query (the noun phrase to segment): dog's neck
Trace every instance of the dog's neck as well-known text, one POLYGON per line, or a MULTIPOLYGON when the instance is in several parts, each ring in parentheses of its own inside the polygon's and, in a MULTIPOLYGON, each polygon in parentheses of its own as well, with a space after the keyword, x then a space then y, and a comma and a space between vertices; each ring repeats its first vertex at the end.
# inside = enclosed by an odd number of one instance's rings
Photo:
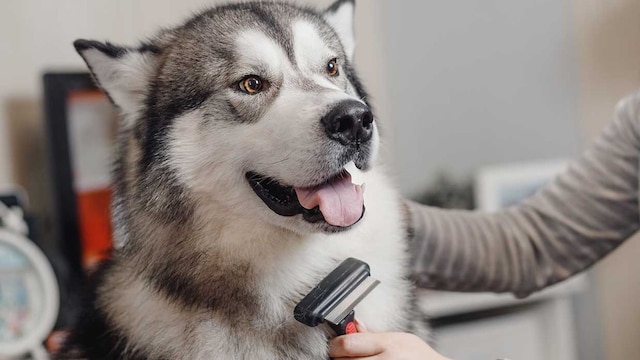
MULTIPOLYGON (((138 218, 139 222, 132 224, 136 234, 145 234, 146 238, 129 238, 131 249, 125 250, 116 260, 115 268, 100 292, 99 306, 122 332, 134 338, 145 337, 140 343, 161 345, 157 339, 162 339, 169 334, 182 341, 165 341, 172 344, 180 344, 179 349, 188 349, 195 346, 195 340, 185 338, 180 329, 198 327, 204 324, 217 329, 231 329, 237 326, 243 327, 243 331, 255 331, 260 338, 270 333, 275 337, 263 340, 270 344, 279 339, 300 339, 301 345, 313 340, 320 349, 326 336, 293 321, 292 310, 299 295, 309 290, 309 285, 321 280, 298 269, 308 268, 308 247, 316 245, 323 239, 312 236, 305 237, 281 228, 249 219, 229 218, 203 208, 193 211, 194 222, 205 226, 195 226, 190 222, 177 227, 163 226, 150 226, 151 221, 143 217, 138 218), (163 328, 163 334, 150 333, 148 328, 163 328)), ((163 349, 170 352, 175 349, 163 349)))
POLYGON ((161 219, 155 219, 152 213, 141 213, 131 219, 128 229, 128 243, 118 255, 117 261, 147 280, 160 291, 186 305, 193 307, 213 308, 226 301, 245 302, 248 308, 255 299, 256 293, 252 287, 256 284, 272 283, 275 296, 287 296, 278 292, 280 279, 294 280, 286 273, 288 268, 301 260, 300 268, 308 259, 309 247, 317 243, 322 236, 303 235, 248 217, 239 217, 233 214, 200 207, 194 209, 188 222, 167 224, 161 219))
POLYGON ((207 310, 185 307, 168 299, 148 286, 147 282, 133 276, 117 283, 118 274, 109 278, 116 291, 104 292, 99 305, 111 322, 111 329, 120 334, 122 339, 134 339, 128 346, 144 346, 130 349, 146 354, 148 358, 182 358, 189 359, 209 358, 213 354, 227 358, 232 358, 240 353, 249 354, 252 345, 265 349, 274 349, 271 358, 323 358, 326 345, 327 333, 321 329, 307 327, 295 321, 289 304, 282 303, 270 304, 263 300, 255 305, 259 312, 226 312, 240 306, 237 299, 229 298, 226 306, 219 309, 207 310), (315 356, 310 353, 310 349, 315 349, 315 356), (229 353, 228 349, 235 349, 235 353, 229 353), (263 308, 272 305, 270 309, 263 308), (215 349, 227 349, 222 351, 215 349))

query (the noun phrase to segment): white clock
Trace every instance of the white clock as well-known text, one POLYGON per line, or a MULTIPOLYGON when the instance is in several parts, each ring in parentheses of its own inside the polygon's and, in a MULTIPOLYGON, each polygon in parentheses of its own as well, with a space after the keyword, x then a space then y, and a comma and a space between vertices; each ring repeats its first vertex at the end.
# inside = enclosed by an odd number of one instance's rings
POLYGON ((57 317, 59 306, 59 295, 57 283, 52 267, 42 251, 30 240, 25 236, 26 227, 22 221, 22 211, 18 208, 8 209, 4 204, 0 203, 0 279, 0 358, 18 358, 28 354, 34 359, 46 359, 47 355, 42 344, 53 328, 57 317))

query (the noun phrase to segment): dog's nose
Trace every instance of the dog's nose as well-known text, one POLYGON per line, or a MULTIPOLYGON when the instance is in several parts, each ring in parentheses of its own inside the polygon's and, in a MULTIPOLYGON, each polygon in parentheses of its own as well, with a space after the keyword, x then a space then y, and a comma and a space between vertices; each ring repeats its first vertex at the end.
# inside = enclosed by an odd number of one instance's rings
POLYGON ((371 139, 373 131, 373 115, 369 108, 360 102, 352 100, 347 100, 337 104, 333 109, 322 118, 322 123, 329 138, 337 141, 344 145, 357 144, 365 143, 371 139))

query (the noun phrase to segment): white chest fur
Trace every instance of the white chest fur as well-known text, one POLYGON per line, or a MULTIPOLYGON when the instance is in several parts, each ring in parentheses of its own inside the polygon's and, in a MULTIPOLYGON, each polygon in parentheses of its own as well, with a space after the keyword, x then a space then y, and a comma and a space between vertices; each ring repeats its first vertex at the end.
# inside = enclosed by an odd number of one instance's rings
MULTIPOLYGON (((293 320, 293 308, 300 299, 341 261, 348 257, 355 257, 370 264, 372 276, 381 281, 380 285, 356 307, 356 317, 373 331, 387 331, 402 330, 408 322, 408 311, 411 288, 405 277, 406 244, 397 195, 392 191, 385 178, 372 172, 367 174, 365 195, 366 216, 351 230, 336 234, 318 234, 293 240, 271 239, 273 246, 260 246, 244 250, 244 255, 252 254, 252 262, 259 274, 254 291, 260 303, 256 313, 241 315, 230 323, 229 319, 203 310, 185 310, 175 306, 159 293, 150 289, 142 280, 131 279, 128 285, 110 295, 105 304, 117 324, 134 343, 143 344, 145 352, 171 358, 198 359, 268 359, 281 358, 289 352, 292 359, 326 359, 326 339, 328 332, 327 327, 309 328, 293 320)), ((262 244, 270 239, 261 238, 262 244)))

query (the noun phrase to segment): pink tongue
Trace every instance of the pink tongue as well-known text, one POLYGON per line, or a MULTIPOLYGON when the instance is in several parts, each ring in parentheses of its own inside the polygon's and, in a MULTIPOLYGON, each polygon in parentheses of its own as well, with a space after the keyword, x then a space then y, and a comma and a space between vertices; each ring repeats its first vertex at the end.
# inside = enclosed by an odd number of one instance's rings
POLYGON ((331 180, 327 183, 313 188, 294 188, 300 203, 305 209, 312 209, 318 206, 326 222, 333 226, 346 227, 352 225, 362 217, 364 200, 362 186, 351 183, 351 177, 347 172, 345 176, 339 176, 331 180))

